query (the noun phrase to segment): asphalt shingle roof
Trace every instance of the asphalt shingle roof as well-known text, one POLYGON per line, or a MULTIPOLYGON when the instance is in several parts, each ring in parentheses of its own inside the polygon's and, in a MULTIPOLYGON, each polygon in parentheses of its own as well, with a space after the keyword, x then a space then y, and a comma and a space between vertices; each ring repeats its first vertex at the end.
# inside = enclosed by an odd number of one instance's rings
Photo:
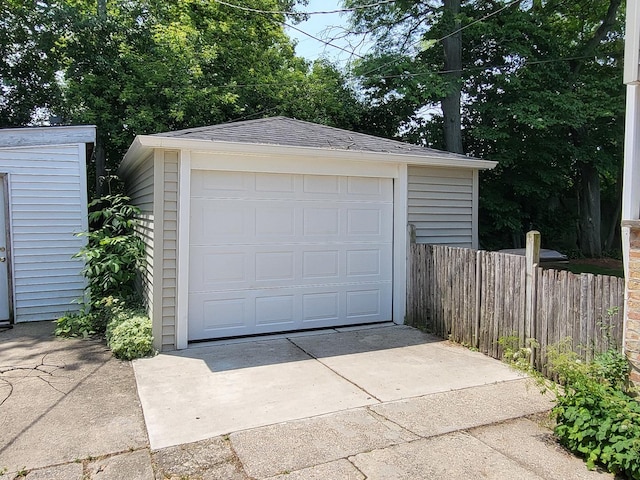
POLYGON ((156 134, 156 136, 203 140, 258 144, 321 148, 335 150, 343 150, 428 156, 432 156, 469 159, 468 157, 397 141, 294 119, 279 116, 267 118, 215 125, 156 134))

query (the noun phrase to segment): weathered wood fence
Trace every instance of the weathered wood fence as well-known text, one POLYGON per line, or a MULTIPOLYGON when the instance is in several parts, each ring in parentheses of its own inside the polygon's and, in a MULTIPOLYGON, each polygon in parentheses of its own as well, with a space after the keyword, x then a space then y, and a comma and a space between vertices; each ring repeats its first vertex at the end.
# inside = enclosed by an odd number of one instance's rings
POLYGON ((573 349, 588 359, 595 353, 622 344, 623 326, 624 279, 608 276, 573 273, 534 267, 529 288, 526 279, 527 262, 525 257, 508 254, 434 245, 411 244, 407 302, 407 324, 423 328, 431 333, 477 349, 495 358, 502 358, 502 348, 497 341, 502 337, 516 336, 522 345, 528 345, 529 338, 535 338, 541 347, 535 350, 534 361, 537 368, 545 370, 544 348, 570 337, 573 349), (527 298, 529 294, 532 307, 527 315, 527 298))

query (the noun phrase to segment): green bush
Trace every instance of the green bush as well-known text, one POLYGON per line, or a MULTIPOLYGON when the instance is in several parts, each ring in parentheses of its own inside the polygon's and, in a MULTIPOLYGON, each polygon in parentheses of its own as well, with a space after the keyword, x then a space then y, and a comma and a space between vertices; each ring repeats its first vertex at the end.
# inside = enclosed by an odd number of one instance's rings
POLYGON ((116 317, 109 323, 107 330, 107 342, 114 355, 118 358, 125 360, 130 360, 154 354, 151 320, 146 315, 140 314, 129 316, 124 314, 116 317))
POLYGON ((75 256, 84 260, 85 264, 83 272, 88 281, 89 294, 94 301, 112 295, 120 297, 126 297, 135 294, 135 280, 144 255, 144 243, 135 233, 135 229, 138 224, 137 218, 141 211, 136 207, 128 205, 129 198, 121 195, 110 195, 94 201, 89 204, 89 208, 102 207, 90 213, 89 218, 92 227, 89 232, 79 234, 87 237, 87 245, 80 250, 75 256))
POLYGON ((56 336, 81 336, 85 337, 98 334, 106 334, 107 344, 117 358, 128 360, 153 354, 153 340, 151 330, 151 322, 136 299, 135 282, 144 254, 144 243, 136 236, 135 231, 140 210, 127 204, 130 198, 118 195, 111 195, 89 203, 90 208, 100 207, 89 214, 89 219, 92 227, 90 232, 82 234, 88 238, 87 245, 74 256, 84 259, 85 265, 83 272, 88 281, 88 292, 92 302, 84 308, 85 313, 71 313, 57 320, 56 336))
POLYGON ((127 302, 112 296, 101 299, 91 305, 91 313, 72 313, 58 319, 55 334, 59 336, 70 337, 86 337, 94 335, 105 334, 108 346, 117 358, 129 360, 154 354, 151 321, 139 304, 134 301, 127 302))
POLYGON ((590 469, 597 464, 603 465, 610 472, 624 475, 628 478, 640 480, 640 404, 627 394, 629 366, 626 358, 619 351, 612 349, 596 356, 593 362, 584 362, 574 353, 561 346, 549 351, 550 366, 559 377, 564 386, 563 390, 556 389, 557 400, 552 412, 556 422, 555 432, 561 443, 571 450, 584 456, 590 469))
POLYGON ((100 333, 96 325, 95 315, 93 313, 77 312, 69 313, 56 320, 56 328, 54 332, 56 336, 69 337, 81 337, 85 338, 100 333))

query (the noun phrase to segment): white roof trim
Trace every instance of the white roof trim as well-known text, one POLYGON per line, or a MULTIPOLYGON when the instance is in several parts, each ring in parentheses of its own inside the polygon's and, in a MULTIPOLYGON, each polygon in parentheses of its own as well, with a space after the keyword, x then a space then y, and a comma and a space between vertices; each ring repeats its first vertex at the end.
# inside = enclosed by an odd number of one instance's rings
POLYGON ((276 155, 282 156, 309 157, 320 159, 335 158, 347 159, 354 161, 397 163, 438 167, 446 167, 480 169, 493 169, 498 162, 463 157, 463 156, 452 157, 444 152, 442 156, 428 152, 423 155, 363 151, 310 147, 285 146, 279 145, 230 142, 147 135, 138 135, 127 152, 121 165, 122 174, 134 167, 136 163, 146 156, 145 153, 155 148, 186 150, 231 155, 254 156, 262 156, 266 157, 276 155))

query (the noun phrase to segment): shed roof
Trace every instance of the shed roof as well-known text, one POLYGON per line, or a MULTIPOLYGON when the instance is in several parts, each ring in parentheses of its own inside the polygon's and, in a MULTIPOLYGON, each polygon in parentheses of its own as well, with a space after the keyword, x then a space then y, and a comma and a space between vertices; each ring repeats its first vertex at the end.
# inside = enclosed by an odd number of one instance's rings
POLYGON ((395 140, 388 139, 281 116, 216 125, 155 134, 155 136, 244 143, 301 147, 323 148, 323 149, 418 155, 435 154, 439 157, 444 156, 469 160, 470 157, 428 148, 395 140))
POLYGON ((4 128, 0 129, 0 148, 9 147, 24 147, 48 145, 77 144, 75 143, 95 143, 96 139, 96 126, 92 125, 79 125, 75 126, 59 126, 4 128))

